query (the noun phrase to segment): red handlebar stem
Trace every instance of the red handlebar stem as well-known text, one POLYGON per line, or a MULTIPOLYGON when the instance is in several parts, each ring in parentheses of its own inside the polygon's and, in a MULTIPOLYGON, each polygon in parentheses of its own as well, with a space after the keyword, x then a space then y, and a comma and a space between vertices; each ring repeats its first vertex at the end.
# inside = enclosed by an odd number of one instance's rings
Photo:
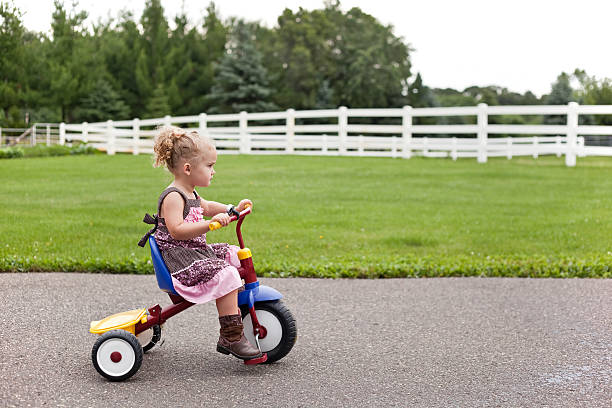
POLYGON ((236 220, 238 220, 238 222, 236 226, 236 232, 239 243, 240 248, 242 249, 245 247, 244 244, 241 231, 241 226, 245 216, 251 213, 251 207, 247 207, 246 209, 241 212, 240 212, 239 216, 233 215, 230 218, 230 222, 232 222, 236 220))

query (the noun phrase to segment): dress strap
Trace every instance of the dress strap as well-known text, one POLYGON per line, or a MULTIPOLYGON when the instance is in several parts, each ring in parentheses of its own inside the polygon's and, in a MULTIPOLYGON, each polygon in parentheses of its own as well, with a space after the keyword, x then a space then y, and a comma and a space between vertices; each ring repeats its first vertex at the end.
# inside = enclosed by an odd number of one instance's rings
POLYGON ((166 196, 172 192, 178 192, 181 196, 185 202, 183 213, 183 218, 185 218, 189 212, 189 208, 187 204, 188 198, 182 191, 175 187, 170 187, 163 191, 160 196, 158 202, 158 212, 152 216, 148 213, 143 217, 143 222, 147 224, 154 225, 140 240, 138 243, 139 246, 144 247, 147 241, 152 234, 157 230, 159 223, 160 218, 159 215, 161 208, 162 203, 166 196))
POLYGON ((175 187, 171 187, 166 189, 161 193, 161 194, 158 201, 158 210, 157 214, 161 213, 161 208, 163 201, 166 197, 166 196, 172 192, 178 192, 184 200, 185 204, 183 212, 183 218, 184 218, 188 215, 189 211, 187 207, 187 202, 188 198, 184 192, 183 192, 179 189, 175 187))

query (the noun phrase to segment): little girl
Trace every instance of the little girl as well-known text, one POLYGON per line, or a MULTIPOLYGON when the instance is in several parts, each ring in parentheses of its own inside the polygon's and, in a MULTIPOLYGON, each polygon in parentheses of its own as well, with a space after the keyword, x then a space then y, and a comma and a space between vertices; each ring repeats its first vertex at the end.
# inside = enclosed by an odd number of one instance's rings
POLYGON ((218 156, 211 140, 193 131, 189 132, 177 127, 161 127, 154 143, 155 166, 165 166, 174 176, 174 181, 161 193, 158 203, 158 214, 152 219, 156 226, 140 240, 139 245, 144 246, 149 236, 153 233, 171 277, 176 292, 191 303, 205 303, 215 298, 221 327, 217 351, 235 356, 244 360, 260 357, 261 353, 244 336, 241 315, 237 303, 237 294, 242 282, 237 269, 240 265, 237 255, 237 247, 226 243, 206 244, 206 236, 211 222, 216 221, 225 227, 230 223, 229 213, 243 210, 253 203, 247 199, 240 201, 237 207, 203 199, 195 191, 194 186, 208 187, 215 173, 214 166, 218 156), (204 220, 203 216, 212 217, 210 221, 204 220))

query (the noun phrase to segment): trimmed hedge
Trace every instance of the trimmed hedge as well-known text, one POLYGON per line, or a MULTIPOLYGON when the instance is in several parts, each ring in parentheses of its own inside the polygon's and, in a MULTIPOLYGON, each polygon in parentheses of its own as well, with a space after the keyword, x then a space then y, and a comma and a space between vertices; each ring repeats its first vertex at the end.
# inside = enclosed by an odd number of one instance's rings
POLYGON ((24 149, 20 147, 7 147, 9 148, 4 148, 0 149, 0 159, 4 159, 19 158, 24 157, 24 149))
POLYGON ((20 146, 4 148, 0 149, 0 159, 4 159, 21 158, 61 156, 91 154, 95 154, 99 152, 96 148, 84 144, 72 145, 74 146, 62 145, 53 145, 49 146, 41 145, 29 147, 22 147, 20 146))

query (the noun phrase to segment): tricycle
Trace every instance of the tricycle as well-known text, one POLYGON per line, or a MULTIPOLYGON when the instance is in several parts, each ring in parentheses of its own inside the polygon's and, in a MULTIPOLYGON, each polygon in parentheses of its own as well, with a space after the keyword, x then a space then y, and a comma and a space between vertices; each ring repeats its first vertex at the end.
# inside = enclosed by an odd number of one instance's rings
MULTIPOLYGON (((158 304, 149 308, 141 308, 112 315, 98 321, 91 321, 90 332, 99 335, 93 347, 91 356, 94 367, 102 376, 112 381, 123 381, 134 375, 141 367, 143 355, 161 342, 163 329, 163 325, 168 319, 194 305, 183 298, 175 291, 170 274, 164 262, 154 237, 150 235, 149 242, 154 270, 159 288, 168 294, 172 304, 163 308, 158 304)), ((282 301, 282 294, 273 288, 260 284, 256 275, 250 249, 245 247, 241 231, 241 226, 246 216, 252 212, 248 206, 244 211, 232 216, 231 221, 237 221, 236 232, 240 249, 237 254, 241 265, 238 269, 240 276, 244 282, 244 288, 238 294, 238 302, 243 320, 245 337, 262 352, 261 357, 243 361, 248 365, 275 362, 287 355, 295 344, 297 337, 297 329, 295 319, 282 301)), ((209 227, 211 231, 221 227, 220 223, 212 222, 209 227)))

